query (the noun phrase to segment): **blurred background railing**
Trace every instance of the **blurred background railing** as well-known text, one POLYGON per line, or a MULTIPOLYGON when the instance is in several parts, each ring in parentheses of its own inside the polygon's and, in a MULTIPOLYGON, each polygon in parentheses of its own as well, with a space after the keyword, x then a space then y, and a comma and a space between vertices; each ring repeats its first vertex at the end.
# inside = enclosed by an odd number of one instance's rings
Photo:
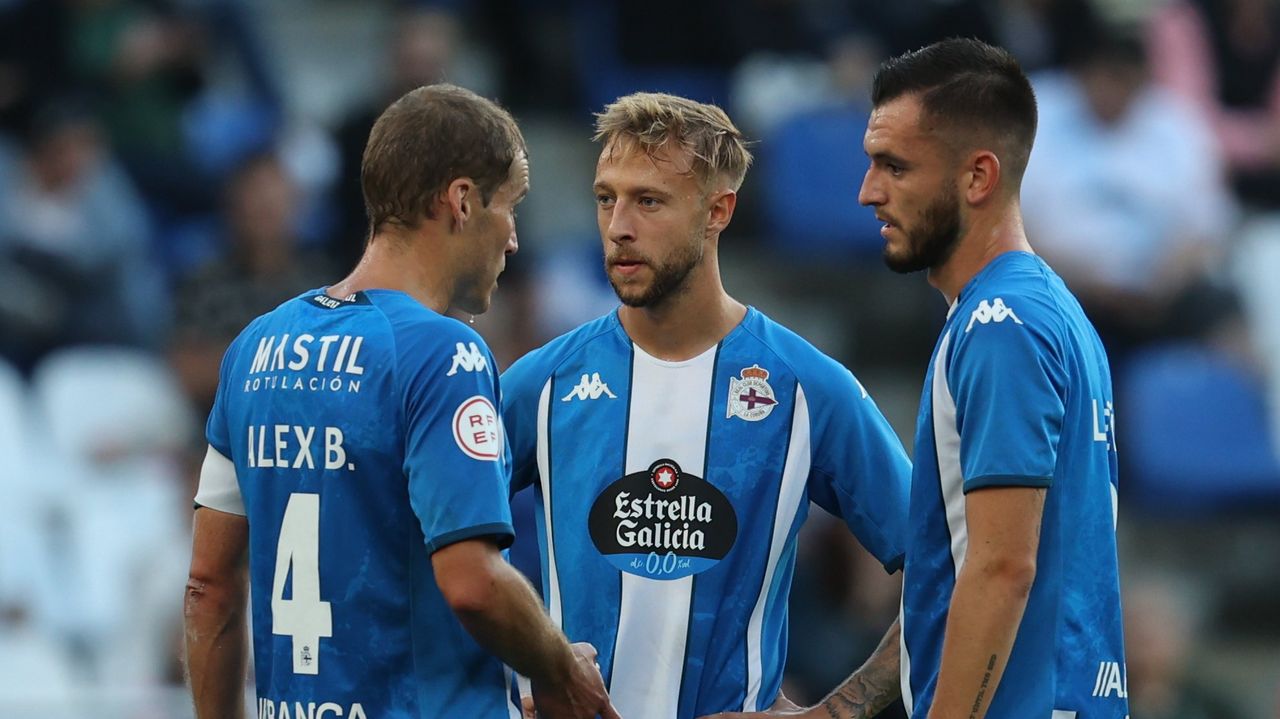
MULTIPOLYGON (((719 102, 756 143, 757 160, 722 246, 728 288, 851 366, 910 446, 922 373, 946 307, 921 276, 892 276, 879 261, 878 224, 857 202, 869 78, 880 59, 943 37, 968 34, 1007 46, 1034 72, 1042 119, 1022 198, 1031 241, 1075 289, 1108 344, 1116 380, 1130 702, 1141 719, 1275 719, 1280 716, 1280 95, 1280 2, 1265 0, 464 0, 411 3, 299 0, 0 0, 0 717, 189 718, 180 665, 180 600, 189 550, 190 504, 221 352, 248 319, 299 292, 338 279, 359 256, 365 231, 357 168, 367 131, 383 105, 411 86, 447 79, 499 99, 519 117, 530 146, 534 188, 518 219, 522 252, 510 261, 493 311, 478 323, 503 364, 615 304, 601 269, 590 187, 597 149, 589 141, 592 110, 633 89, 667 90, 719 102)), ((804 531, 793 599, 788 691, 798 701, 814 700, 859 662, 897 611, 897 590, 835 522, 817 511, 804 531)))

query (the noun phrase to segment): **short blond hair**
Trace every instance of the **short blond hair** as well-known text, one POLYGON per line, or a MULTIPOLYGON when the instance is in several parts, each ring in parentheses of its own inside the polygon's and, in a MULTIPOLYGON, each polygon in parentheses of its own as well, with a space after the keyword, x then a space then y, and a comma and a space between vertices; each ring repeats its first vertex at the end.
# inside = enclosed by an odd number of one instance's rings
POLYGON ((620 98, 596 115, 594 141, 602 141, 607 149, 616 141, 633 142, 651 156, 670 141, 688 151, 693 159, 692 171, 706 189, 716 177, 723 177, 735 192, 739 188, 752 161, 744 136, 720 107, 664 93, 639 92, 620 98))

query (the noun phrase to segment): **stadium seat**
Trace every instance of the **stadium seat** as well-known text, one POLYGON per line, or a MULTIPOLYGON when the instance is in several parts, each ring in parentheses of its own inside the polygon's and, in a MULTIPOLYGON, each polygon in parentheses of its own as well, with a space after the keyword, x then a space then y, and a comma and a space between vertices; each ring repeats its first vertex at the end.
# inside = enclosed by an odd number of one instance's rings
POLYGON ((621 58, 613 40, 616 34, 618 9, 611 3, 580 0, 573 5, 575 27, 576 63, 588 108, 594 112, 622 96, 639 91, 664 92, 725 106, 729 93, 729 73, 715 68, 690 65, 630 65, 621 58))
POLYGON ((1121 477, 1121 491, 1130 507, 1158 514, 1205 514, 1280 504, 1280 468, 1273 447, 1261 381, 1229 358, 1199 345, 1176 344, 1145 351, 1130 359, 1118 387, 1123 391, 1117 406, 1117 440, 1126 471, 1121 477))
POLYGON ((866 127, 867 115, 863 110, 847 105, 804 112, 784 122, 762 141, 760 170, 765 186, 760 198, 764 201, 769 241, 777 249, 851 257, 878 257, 883 243, 879 233, 881 223, 875 219, 874 210, 858 205, 857 196, 869 163, 860 143, 866 127))
POLYGON ((179 458, 189 448, 195 429, 191 412, 171 371, 159 357, 137 350, 111 347, 74 347, 51 355, 33 372, 32 395, 36 411, 45 419, 47 437, 40 472, 56 480, 62 488, 49 512, 57 518, 61 563, 55 570, 61 587, 76 586, 76 592, 63 591, 43 603, 55 632, 82 645, 100 677, 136 681, 140 673, 157 682, 173 631, 180 621, 180 607, 167 592, 161 600, 150 588, 160 581, 174 588, 184 581, 191 495, 179 458))

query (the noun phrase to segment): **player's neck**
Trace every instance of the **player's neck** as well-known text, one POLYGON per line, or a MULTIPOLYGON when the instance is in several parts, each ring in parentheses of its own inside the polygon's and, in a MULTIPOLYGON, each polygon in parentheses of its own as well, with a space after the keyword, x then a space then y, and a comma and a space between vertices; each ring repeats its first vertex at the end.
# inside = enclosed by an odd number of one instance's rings
POLYGON ((370 242, 357 265, 347 277, 329 288, 328 294, 335 297, 345 297, 360 291, 372 289, 386 289, 404 292, 425 306, 441 314, 447 311, 453 288, 452 270, 446 262, 429 262, 422 255, 430 251, 429 243, 420 238, 378 236, 370 242))
POLYGON ((969 281, 998 256, 1013 251, 1034 252, 1027 240, 1018 205, 1014 202, 997 212, 975 215, 958 242, 954 252, 944 264, 928 270, 928 282, 943 294, 948 304, 952 303, 969 281))
POLYGON ((656 305, 642 308, 623 306, 618 313, 624 329, 632 340, 649 355, 667 361, 684 361, 698 356, 719 342, 742 321, 746 313, 746 307, 728 295, 724 289, 720 278, 717 257, 709 254, 688 278, 684 287, 672 293, 656 305))

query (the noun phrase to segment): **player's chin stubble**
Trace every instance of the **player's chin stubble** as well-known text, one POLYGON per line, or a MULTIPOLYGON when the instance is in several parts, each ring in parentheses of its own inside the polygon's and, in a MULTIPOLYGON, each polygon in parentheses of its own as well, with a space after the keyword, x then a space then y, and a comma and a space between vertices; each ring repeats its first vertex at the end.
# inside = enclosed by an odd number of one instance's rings
POLYGON ((958 196, 953 193, 945 193, 927 207, 921 218, 918 228, 910 232, 903 230, 906 242, 903 252, 893 253, 887 243, 883 252, 884 263, 893 271, 905 274, 939 266, 947 261, 957 245, 960 233, 960 210, 958 196))
POLYGON ((612 273, 608 273, 609 281, 620 301, 629 307, 638 308, 652 307, 660 303, 681 289, 690 273, 703 259, 701 243, 680 250, 665 262, 658 264, 652 262, 647 265, 654 276, 646 286, 637 289, 617 280, 612 273))

